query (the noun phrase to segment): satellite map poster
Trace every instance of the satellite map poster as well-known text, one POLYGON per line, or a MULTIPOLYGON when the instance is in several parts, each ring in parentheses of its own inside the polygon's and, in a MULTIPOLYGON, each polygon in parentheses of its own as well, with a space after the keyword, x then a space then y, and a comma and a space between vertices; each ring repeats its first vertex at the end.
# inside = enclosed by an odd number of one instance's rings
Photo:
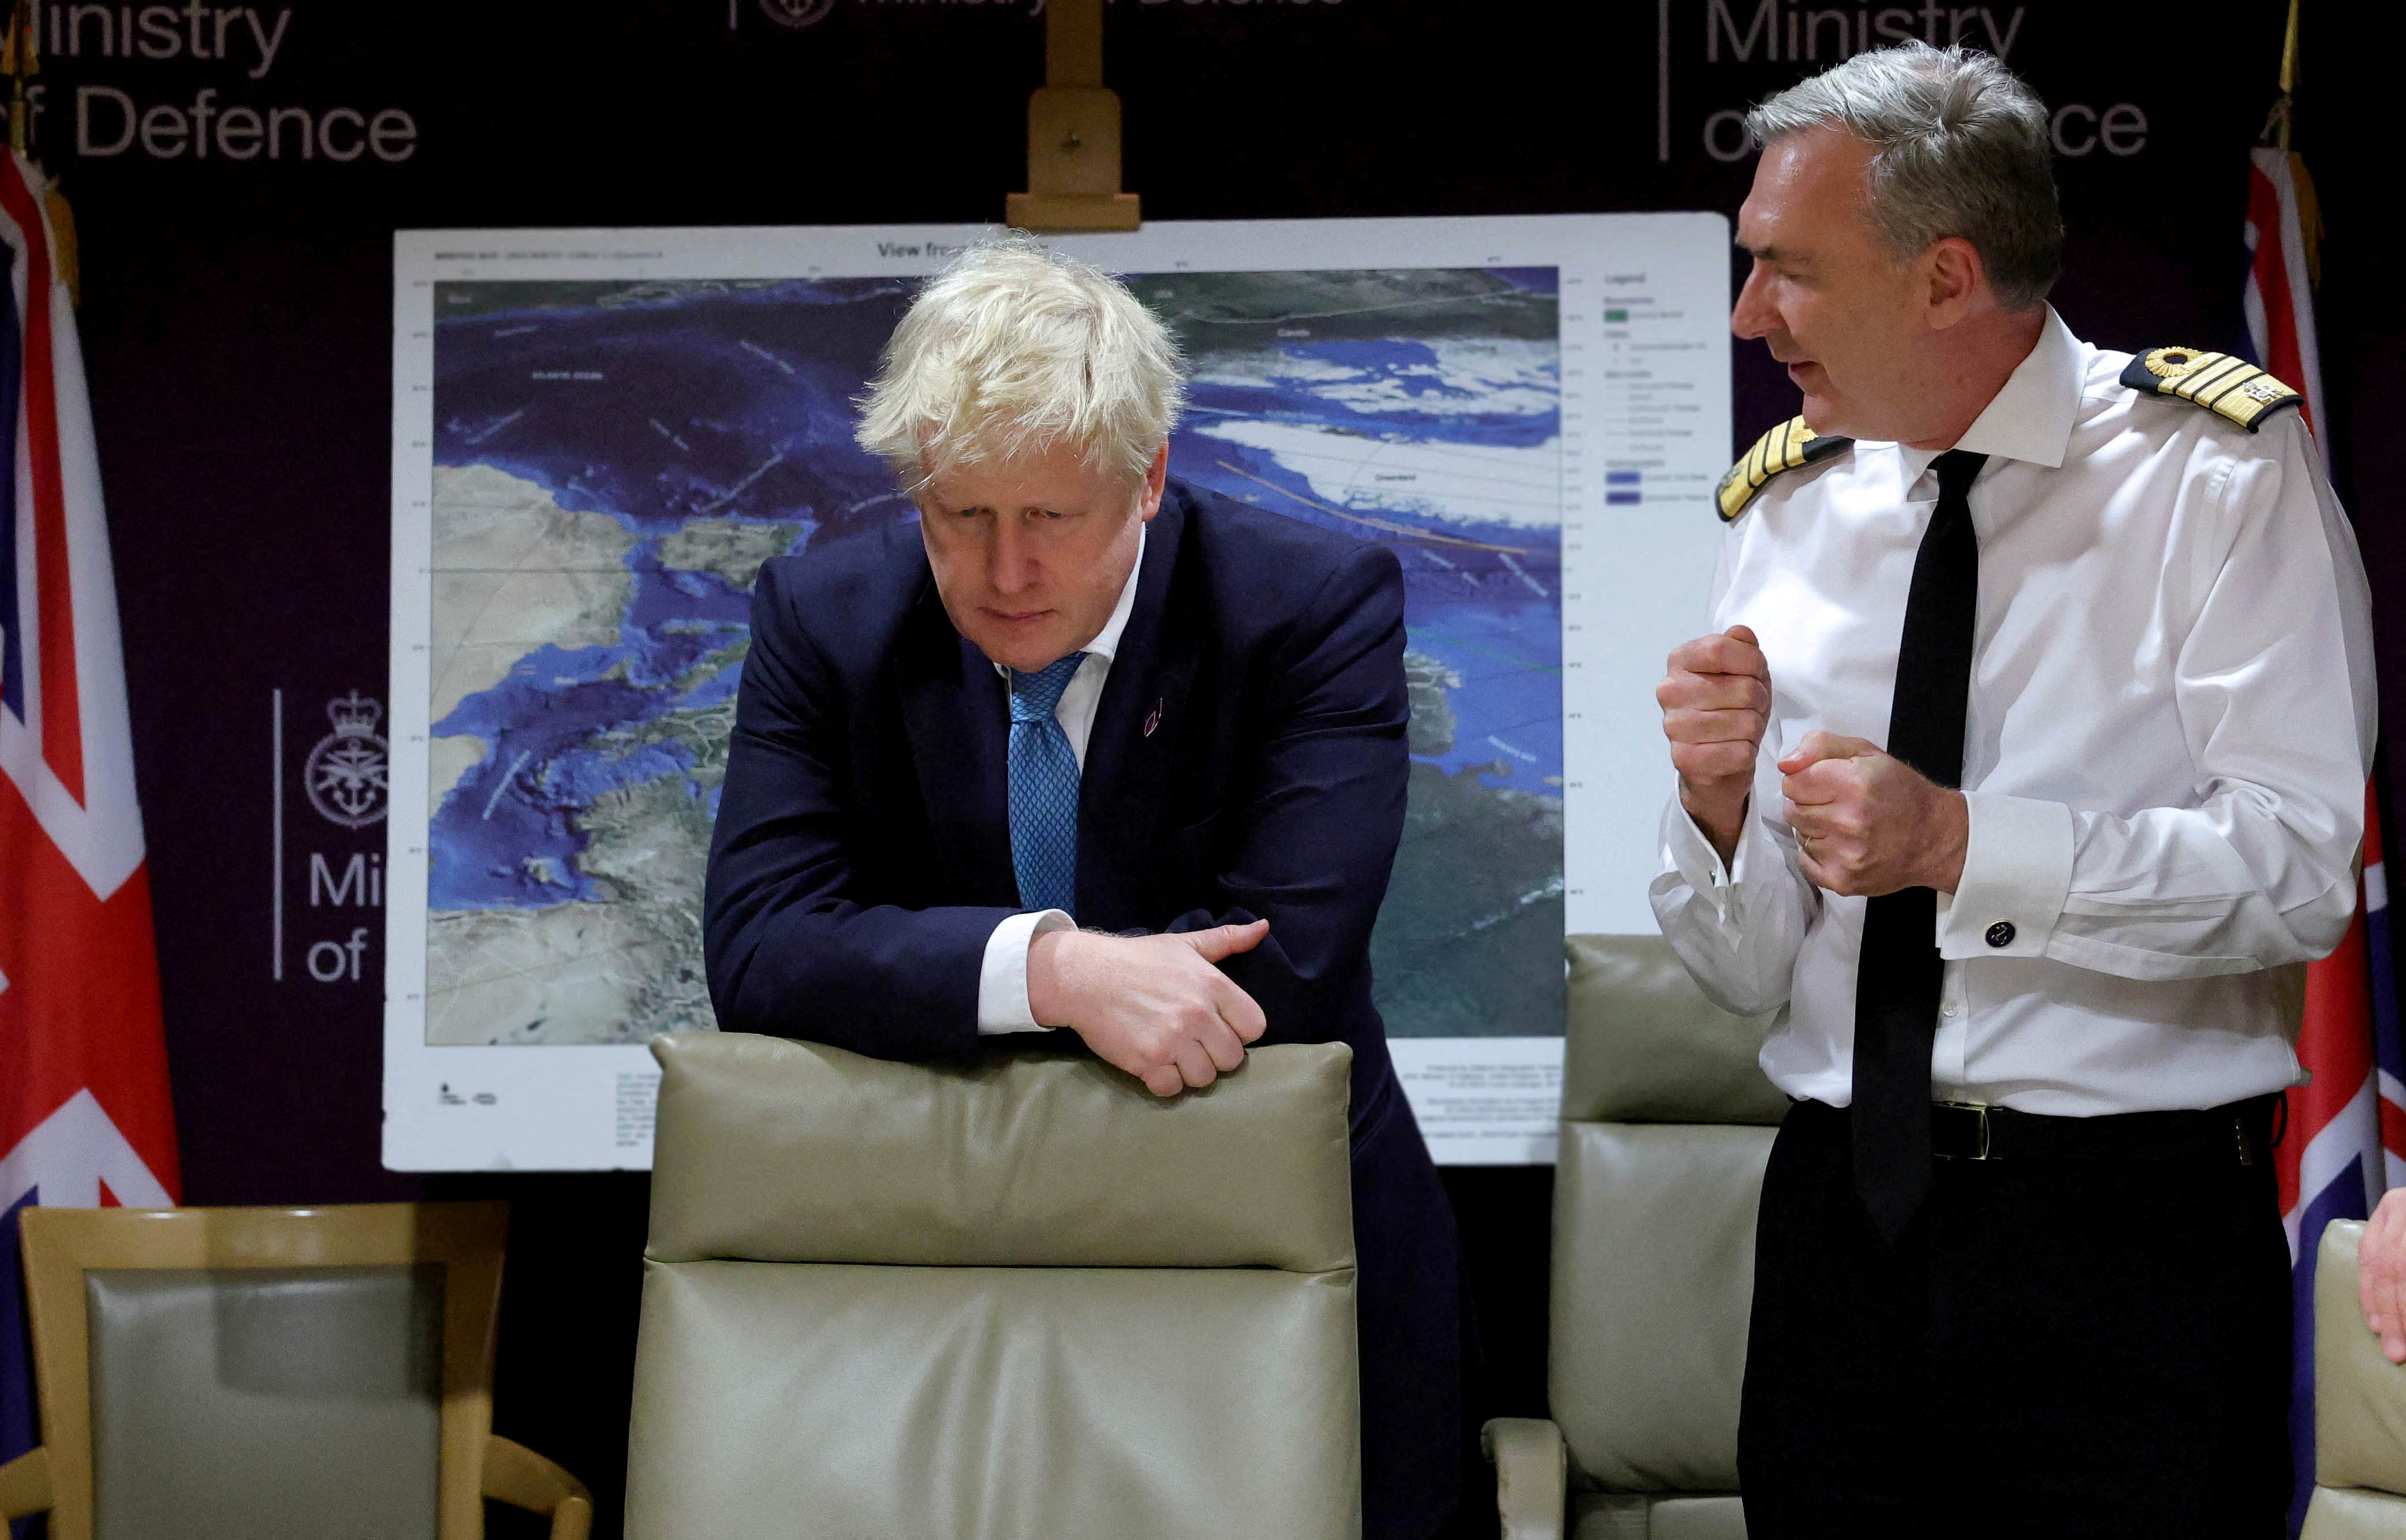
MULTIPOLYGON (((392 698, 385 1160, 394 1169, 596 1169, 649 1165, 655 1033, 715 1029, 700 954, 701 882, 760 564, 915 512, 883 464, 853 445, 853 403, 919 280, 980 232, 969 226, 584 232, 407 232, 397 236, 392 698)), ((1193 366, 1191 402, 1170 445, 1173 476, 1395 551, 1406 572, 1411 772, 1407 828, 1371 949, 1376 991, 1405 1084, 1440 1162, 1500 1164, 1551 1160, 1562 1050, 1564 931, 1644 932, 1667 768, 1651 694, 1664 654, 1700 623, 1719 529, 1709 499, 1730 444, 1726 222, 1716 215, 1161 224, 1059 245, 1122 276, 1175 332, 1193 366)))

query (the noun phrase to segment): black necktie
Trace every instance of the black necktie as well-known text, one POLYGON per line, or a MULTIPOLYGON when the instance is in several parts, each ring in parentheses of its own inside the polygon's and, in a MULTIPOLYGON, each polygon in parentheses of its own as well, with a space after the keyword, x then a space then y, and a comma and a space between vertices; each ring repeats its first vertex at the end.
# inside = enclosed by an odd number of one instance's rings
MULTIPOLYGON (((1866 908, 1857 982, 1853 1077, 1852 1145, 1857 1193, 1882 1237, 1894 1244, 1927 1194, 1931 1178, 1931 1063, 1944 969, 1935 943, 1935 892, 1916 886, 1871 899, 1866 908)), ((1940 497, 1917 555, 1903 626, 1887 751, 1928 779, 1951 789, 1961 780, 1977 596, 1978 545, 1968 505, 1968 491, 1987 457, 1956 449, 1937 457, 1940 497)))

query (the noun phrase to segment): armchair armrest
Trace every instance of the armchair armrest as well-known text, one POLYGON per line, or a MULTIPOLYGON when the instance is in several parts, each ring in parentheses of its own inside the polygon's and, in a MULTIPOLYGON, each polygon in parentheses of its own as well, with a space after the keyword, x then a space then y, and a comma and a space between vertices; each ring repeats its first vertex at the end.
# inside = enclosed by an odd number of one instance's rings
POLYGON ((1558 1425, 1548 1420, 1497 1419, 1488 1421, 1481 1431, 1481 1447, 1497 1472, 1497 1504, 1503 1540, 1562 1540, 1564 1523, 1567 1482, 1567 1452, 1558 1425))
POLYGON ((48 1511, 53 1503, 49 1458, 45 1448, 36 1447, 0 1466, 0 1521, 10 1520, 48 1511))
POLYGON ((555 1462, 505 1437, 489 1434, 482 1476, 481 1494, 538 1514, 546 1514, 552 1519, 551 1540, 588 1540, 593 1512, 589 1491, 579 1480, 555 1462))

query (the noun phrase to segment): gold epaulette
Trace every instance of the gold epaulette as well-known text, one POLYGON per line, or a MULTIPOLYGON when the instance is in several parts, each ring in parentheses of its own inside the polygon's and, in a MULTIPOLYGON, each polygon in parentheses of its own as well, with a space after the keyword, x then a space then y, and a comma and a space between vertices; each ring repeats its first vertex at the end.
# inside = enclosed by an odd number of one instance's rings
POLYGON ((1727 473, 1717 487, 1718 506, 1723 522, 1734 521, 1764 486, 1775 477, 1844 451, 1853 444, 1851 437, 1814 434, 1801 415, 1767 431, 1727 473))
POLYGON ((2258 368, 2229 354, 2179 346, 2157 347, 2136 355, 2120 375, 2120 383, 2147 394, 2182 399, 2210 409, 2253 432, 2272 413, 2301 403, 2300 392, 2258 368))

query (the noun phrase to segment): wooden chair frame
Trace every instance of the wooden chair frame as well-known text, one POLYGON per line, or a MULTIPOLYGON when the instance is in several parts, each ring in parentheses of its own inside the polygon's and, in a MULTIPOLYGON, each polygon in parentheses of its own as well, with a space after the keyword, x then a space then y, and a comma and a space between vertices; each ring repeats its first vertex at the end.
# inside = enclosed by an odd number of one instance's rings
POLYGON ((27 1208, 19 1213, 41 1405, 42 1446, 0 1467, 0 1520, 48 1511, 52 1540, 92 1540, 94 1502, 86 1270, 386 1266, 434 1262, 445 1265, 438 1495, 440 1540, 482 1540, 484 1497, 550 1516, 552 1540, 587 1540, 593 1509, 587 1489, 556 1463, 490 1431, 494 1329, 506 1240, 507 1208, 503 1203, 429 1204, 149 1209, 27 1208))

